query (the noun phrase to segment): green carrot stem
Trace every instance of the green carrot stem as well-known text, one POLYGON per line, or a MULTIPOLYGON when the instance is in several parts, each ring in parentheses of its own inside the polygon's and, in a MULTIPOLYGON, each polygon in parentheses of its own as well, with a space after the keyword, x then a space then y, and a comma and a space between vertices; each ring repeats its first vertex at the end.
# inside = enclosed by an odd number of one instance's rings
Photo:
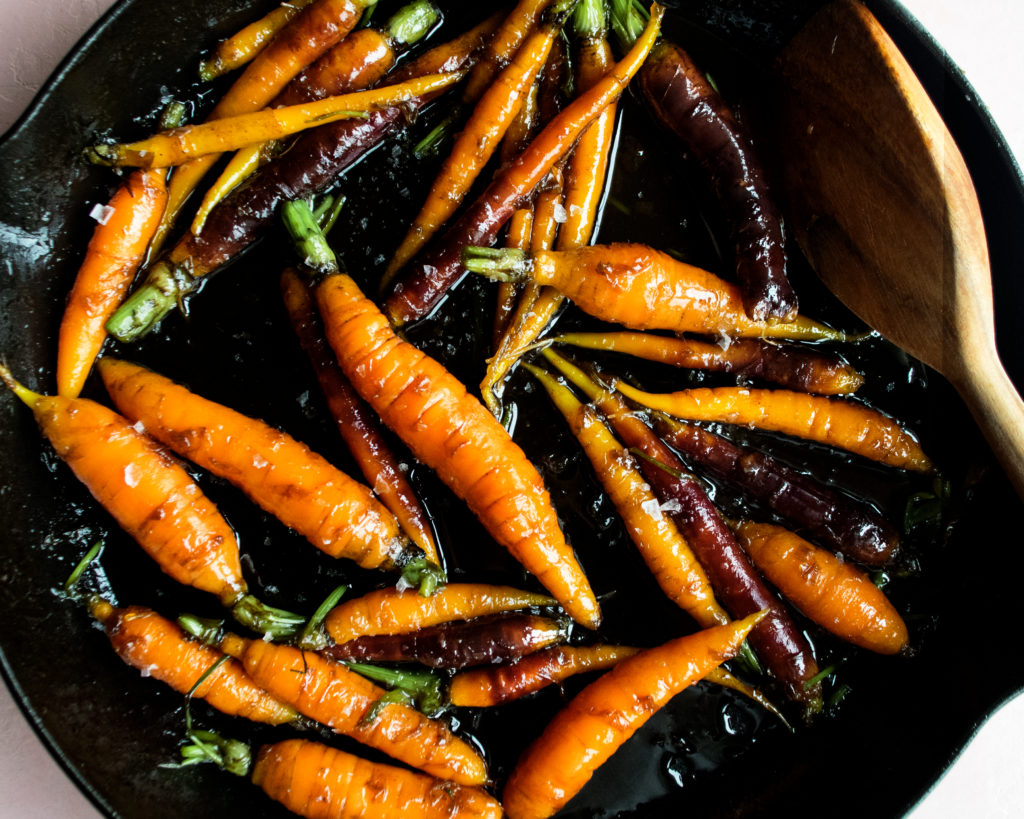
POLYGON ((436 7, 427 0, 415 0, 397 11, 387 22, 385 29, 390 38, 399 43, 406 45, 416 42, 427 34, 438 22, 440 15, 436 7))
POLYGON ((329 275, 341 271, 338 261, 308 204, 302 200, 294 200, 285 203, 282 207, 282 220, 305 267, 314 273, 322 275, 329 275))
POLYGON ((595 39, 604 37, 607 27, 607 19, 603 0, 581 0, 575 8, 572 20, 573 30, 577 37, 584 39, 595 39))
MULTIPOLYGON (((391 693, 399 692, 410 700, 419 710, 428 715, 436 714, 442 710, 445 703, 441 688, 440 678, 434 673, 427 671, 404 669, 396 669, 367 663, 353 662, 345 662, 346 667, 369 679, 382 684, 392 689, 391 693)), ((396 701, 394 697, 387 701, 396 701)))
POLYGON ((100 540, 95 543, 86 553, 81 560, 75 567, 65 582, 64 587, 65 592, 70 594, 76 585, 81 576, 84 572, 99 556, 102 552, 105 545, 104 541, 100 540))
POLYGON ((514 248, 500 248, 469 246, 464 249, 462 255, 463 266, 469 271, 484 275, 494 280, 504 282, 516 282, 528 279, 531 263, 525 251, 514 248))
POLYGON ((106 324, 106 331, 119 341, 127 343, 134 341, 150 332, 177 306, 185 313, 184 298, 197 289, 198 282, 183 266, 172 265, 162 260, 152 267, 144 283, 115 311, 106 324))
POLYGON ((338 603, 347 590, 348 586, 342 585, 334 589, 320 605, 306 624, 297 642, 298 646, 305 649, 316 650, 323 648, 328 644, 328 638, 323 628, 323 622, 325 617, 338 603))
POLYGON ((305 618, 300 615, 264 604, 253 596, 247 594, 234 604, 231 610, 232 615, 236 621, 258 633, 275 640, 285 639, 296 636, 305 624, 305 618))

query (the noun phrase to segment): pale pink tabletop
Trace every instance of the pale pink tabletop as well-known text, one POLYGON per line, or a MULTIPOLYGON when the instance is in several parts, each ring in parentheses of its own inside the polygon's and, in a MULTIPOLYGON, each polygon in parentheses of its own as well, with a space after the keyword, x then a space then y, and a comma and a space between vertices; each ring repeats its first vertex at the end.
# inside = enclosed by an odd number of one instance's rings
MULTIPOLYGON (((1024 77, 1024 54, 1019 41, 1024 29, 1024 5, 1015 0, 903 0, 904 4, 940 42, 965 73, 991 111, 1020 162, 1024 162, 1024 109, 1019 91, 1024 77)), ((953 767, 911 815, 912 819, 940 819, 965 816, 992 818, 1024 816, 1024 696, 1007 704, 985 725, 953 767)), ((31 100, 35 91, 88 27, 112 4, 111 0, 0 0, 0 133, 7 129, 31 100)), ((99 814, 57 766, 24 719, 4 685, 0 684, 0 819, 95 819, 99 814)), ((829 814, 836 806, 822 805, 816 809, 829 814)), ((997 674, 1000 658, 993 658, 991 670, 997 674)), ((856 783, 857 787, 873 787, 873 783, 856 783)))

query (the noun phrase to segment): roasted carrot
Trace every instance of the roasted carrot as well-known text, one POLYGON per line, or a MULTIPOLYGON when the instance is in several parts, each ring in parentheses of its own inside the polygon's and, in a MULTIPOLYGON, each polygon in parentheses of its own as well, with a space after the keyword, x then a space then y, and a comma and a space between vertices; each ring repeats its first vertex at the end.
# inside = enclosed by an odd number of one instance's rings
POLYGON ((552 816, 587 783, 600 765, 670 699, 736 653, 749 632, 761 617, 760 613, 723 626, 718 626, 648 649, 622 661, 583 690, 548 724, 541 735, 520 757, 503 790, 503 806, 510 819, 531 819, 552 816))
POLYGON ((276 699, 247 676, 237 660, 227 658, 219 650, 187 637, 177 625, 150 609, 138 606, 119 608, 98 597, 89 602, 90 613, 102 625, 115 651, 124 662, 141 671, 144 675, 161 681, 180 693, 206 701, 214 708, 230 715, 276 725, 295 721, 300 716, 294 709, 276 699))
POLYGON ((134 421, 143 423, 148 432, 174 451, 238 486, 256 503, 332 557, 347 557, 365 568, 399 569, 410 583, 428 593, 439 580, 439 569, 424 559, 422 551, 406 540, 394 518, 368 490, 287 434, 199 396, 164 377, 135 364, 104 357, 99 366, 105 385, 116 405, 134 421))
POLYGON ((294 270, 288 269, 282 276, 282 294, 291 323, 312 365, 340 434, 355 458, 367 483, 395 517, 405 533, 424 553, 431 562, 441 565, 436 542, 427 517, 395 454, 386 439, 379 421, 357 394, 340 369, 325 339, 315 304, 307 285, 294 270))
POLYGON ((529 280, 552 286, 590 315, 634 329, 658 329, 715 335, 813 340, 844 340, 844 334, 803 317, 787 322, 756 321, 746 317, 737 287, 709 272, 677 260, 648 246, 626 243, 529 254, 509 249, 503 250, 471 246, 467 243, 463 257, 465 268, 498 280, 529 280))
MULTIPOLYGON (((676 135, 686 150, 705 168, 730 223, 735 249, 735 268, 745 310, 752 320, 791 320, 797 316, 798 298, 788 278, 783 222, 767 184, 767 174, 748 134, 708 78, 681 47, 664 39, 656 45, 638 77, 639 92, 656 119, 676 135)), ((621 46, 628 49, 643 27, 642 10, 634 0, 615 0, 613 11, 621 46)))
MULTIPOLYGON (((311 196, 334 181, 338 174, 375 147, 433 100, 436 95, 427 95, 405 105, 371 113, 368 118, 344 120, 307 131, 298 137, 286 152, 262 168, 246 184, 235 189, 210 212, 200 235, 188 233, 149 272, 146 279, 108 321, 107 330, 120 341, 132 342, 149 332, 210 274, 258 239, 277 217, 281 204, 291 198, 311 196)), ((391 75, 397 81, 434 73, 451 72, 471 65, 486 38, 499 22, 499 12, 452 41, 432 49, 391 75)))
POLYGON ((285 223, 300 246, 300 256, 325 276, 315 290, 330 345, 353 386, 420 461, 427 465, 467 504, 496 541, 532 572, 576 621, 592 629, 600 623, 600 609, 589 582, 565 539, 540 475, 508 433, 445 367, 396 335, 383 314, 348 275, 339 272, 336 259, 304 202, 290 202, 284 209, 285 223))
POLYGON ((448 694, 451 705, 463 707, 490 707, 514 700, 562 681, 575 674, 606 669, 637 653, 639 649, 631 647, 608 645, 588 646, 556 646, 521 658, 513 663, 461 671, 454 676, 449 685, 448 694))
POLYGON ((916 438, 895 421, 870 407, 848 401, 783 390, 752 389, 739 387, 699 388, 664 394, 647 393, 619 380, 615 386, 624 395, 642 405, 685 420, 714 421, 775 431, 840 448, 885 464, 914 471, 927 472, 933 468, 916 438))
POLYGON ((491 245, 501 228, 559 160, 566 155, 579 136, 602 111, 622 93, 644 60, 657 35, 664 8, 654 3, 649 25, 632 50, 596 84, 576 99, 551 121, 512 166, 502 172, 470 207, 419 254, 396 281, 385 304, 385 311, 391 322, 398 326, 423 317, 433 310, 449 290, 463 275, 462 256, 464 248, 475 245, 491 245))
POLYGON ((909 638, 905 623, 884 593, 861 571, 827 551, 816 547, 794 533, 775 525, 745 521, 736 524, 735 529, 743 546, 758 567, 783 595, 807 617, 842 639, 869 650, 884 654, 896 654, 905 649, 909 638))
POLYGON ((485 91, 465 125, 427 195, 426 199, 384 271, 382 283, 385 287, 397 272, 418 252, 453 214, 497 148, 502 138, 521 107, 524 98, 544 65, 566 16, 577 0, 555 0, 545 11, 538 26, 517 51, 514 58, 485 91))
POLYGON ((501 819, 501 805, 483 790, 433 778, 388 765, 366 761, 337 749, 308 740, 293 739, 260 748, 250 778, 272 798, 294 813, 312 819, 392 819, 413 816, 428 819, 501 819))
POLYGON ((558 335, 551 341, 588 349, 610 351, 684 368, 733 373, 741 377, 767 380, 795 390, 832 395, 854 393, 863 383, 863 376, 840 357, 821 353, 797 346, 776 344, 758 339, 736 339, 725 345, 681 337, 631 332, 575 332, 558 335))
POLYGON ((338 662, 332 662, 315 653, 261 640, 249 640, 228 633, 220 642, 219 649, 241 661, 248 675, 259 685, 306 716, 362 743, 434 776, 465 785, 480 785, 488 782, 485 763, 469 743, 453 734, 444 722, 430 719, 411 707, 397 702, 378 703, 386 691, 338 662))
POLYGON ((492 83, 496 75, 506 66, 529 35, 552 0, 519 0, 515 7, 505 16, 488 43, 478 64, 473 68, 461 98, 469 104, 475 103, 492 83))
POLYGON ((813 540, 865 565, 880 566, 892 561, 899 548, 900 540, 895 528, 872 507, 842 492, 831 489, 811 476, 790 467, 762 452, 735 444, 719 435, 660 414, 654 420, 655 427, 664 440, 707 474, 725 482, 749 497, 765 504, 776 513, 796 525, 813 540))
POLYGON ((567 641, 566 623, 551 618, 522 613, 511 613, 450 622, 426 627, 406 634, 362 636, 324 648, 320 654, 334 660, 381 662, 416 662, 432 668, 460 669, 473 666, 509 662, 531 653, 567 641))
POLYGON ((729 617, 717 602, 705 572, 670 517, 662 511, 660 502, 633 459, 591 407, 580 402, 568 387, 541 368, 526 365, 530 372, 539 380, 553 402, 565 418, 591 463, 600 482, 619 513, 631 538, 666 596, 686 611, 704 628, 729 622, 729 617))
POLYGON ((231 36, 219 42, 211 54, 200 62, 199 76, 202 81, 210 81, 251 61, 273 37, 276 33, 313 0, 285 0, 281 5, 258 20, 246 26, 231 36))
POLYGON ((127 292, 144 258, 151 239, 162 216, 166 201, 166 170, 139 170, 131 173, 122 183, 106 207, 104 216, 94 232, 68 298, 59 332, 57 367, 58 394, 72 398, 78 396, 107 335, 104 326, 127 292))
POLYGON ((363 636, 401 634, 450 621, 467 619, 533 607, 554 605, 555 601, 547 596, 510 587, 476 583, 450 583, 429 597, 391 587, 374 591, 342 603, 331 610, 323 623, 334 642, 343 643, 363 636))
MULTIPOLYGON (((494 325, 494 348, 498 348, 510 321, 515 308, 518 285, 506 282, 499 283, 494 325)), ((532 208, 521 208, 514 212, 509 222, 505 246, 527 250, 529 246, 532 231, 533 213, 532 208)), ((482 389, 482 396, 486 405, 494 412, 494 400, 491 396, 494 391, 493 387, 491 390, 482 389)))

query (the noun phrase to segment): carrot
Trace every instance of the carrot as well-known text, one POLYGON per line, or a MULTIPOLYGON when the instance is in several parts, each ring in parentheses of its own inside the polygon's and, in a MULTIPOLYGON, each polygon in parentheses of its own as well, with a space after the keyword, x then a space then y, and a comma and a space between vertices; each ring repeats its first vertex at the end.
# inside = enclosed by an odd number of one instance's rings
POLYGON ((657 34, 664 8, 654 3, 649 25, 632 50, 596 84, 567 107, 551 121, 512 166, 504 170, 469 208, 440 236, 420 253, 394 284, 385 304, 385 312, 393 324, 398 326, 423 317, 437 306, 451 286, 463 276, 462 251, 469 246, 493 243, 498 231, 553 167, 569 150, 583 131, 613 101, 618 98, 642 63, 657 34))
POLYGON ((524 98, 544 65, 566 16, 577 0, 555 0, 545 11, 538 27, 519 48, 510 64, 498 75, 481 97, 436 178, 421 208, 395 252, 383 274, 382 286, 386 286, 394 276, 429 240, 454 213, 492 155, 520 109, 524 98))
POLYGON ((337 749, 308 740, 293 739, 260 748, 250 778, 272 798, 294 813, 313 819, 387 819, 393 817, 422 817, 426 819, 459 819, 463 817, 480 817, 484 819, 500 819, 502 812, 500 804, 483 790, 436 779, 385 764, 366 761, 337 749))
POLYGON ((246 26, 231 36, 219 42, 210 56, 201 61, 198 74, 201 80, 210 81, 247 63, 271 40, 276 33, 313 0, 288 0, 262 18, 246 26))
POLYGON ((367 483, 395 517, 405 533, 424 553, 431 562, 441 566, 437 545, 425 513, 397 458, 386 440, 379 421, 360 398, 339 368, 326 342, 313 298, 306 284, 294 270, 286 270, 282 277, 282 294, 289 317, 303 349, 310 360, 340 434, 355 458, 367 483))
POLYGON ((57 367, 58 394, 71 398, 78 396, 106 337, 105 322, 121 302, 146 254, 146 250, 160 220, 166 203, 166 172, 162 170, 139 170, 130 174, 119 187, 107 206, 104 218, 95 230, 67 301, 59 332, 57 367))
POLYGON ((353 92, 306 103, 226 117, 192 126, 185 126, 132 143, 95 145, 87 151, 87 158, 98 164, 111 166, 158 167, 175 166, 252 144, 282 138, 301 131, 342 119, 363 116, 371 109, 390 107, 442 90, 462 78, 462 71, 432 74, 376 89, 353 92))
POLYGON ((737 387, 699 388, 664 394, 646 393, 620 381, 615 386, 624 395, 642 405, 685 420, 714 421, 775 431, 840 448, 888 465, 920 472, 932 471, 932 464, 913 435, 900 427, 894 420, 867 406, 830 398, 783 390, 750 389, 737 387))
POLYGON ((333 645, 322 650, 322 655, 335 660, 383 662, 415 662, 437 669, 455 669, 511 661, 549 646, 565 642, 567 635, 565 623, 550 618, 521 613, 493 615, 462 621, 449 622, 423 628, 407 634, 362 636, 346 642, 333 645))
POLYGON ((606 669, 637 653, 640 649, 624 646, 596 645, 592 646, 556 646, 518 659, 514 663, 461 671, 454 676, 449 684, 448 695, 452 705, 462 707, 489 707, 515 700, 579 673, 606 669))
POLYGON ((499 423, 461 383, 436 361, 396 335, 385 317, 349 276, 338 271, 337 262, 304 202, 291 202, 284 208, 285 223, 300 246, 300 256, 325 275, 315 291, 329 341, 343 370, 357 391, 420 460, 430 468, 467 504, 493 537, 540 580, 572 618, 592 629, 600 623, 600 607, 583 571, 566 541, 539 473, 499 423))
POLYGON ((99 366, 105 385, 116 405, 134 421, 143 423, 149 433, 174 451, 241 488, 256 503, 332 557, 347 557, 365 568, 398 569, 412 583, 428 594, 438 580, 439 570, 424 559, 421 551, 406 540, 393 516, 372 495, 370 491, 287 434, 199 396, 164 377, 135 364, 104 357, 99 366))
POLYGON ((503 806, 510 819, 527 819, 552 816, 587 783, 600 765, 670 699, 736 653, 748 633, 763 615, 756 614, 739 621, 698 632, 641 652, 621 662, 582 691, 548 724, 541 735, 520 757, 503 790, 503 806))
POLYGON ((519 0, 515 7, 506 15, 503 21, 493 34, 479 62, 473 69, 462 95, 464 101, 471 103, 476 102, 492 83, 496 75, 506 66, 529 35, 545 10, 552 4, 553 0, 519 0))
POLYGON ((138 606, 119 608, 97 597, 89 602, 90 613, 102 625, 115 651, 124 662, 181 693, 206 701, 213 707, 227 714, 274 725, 293 722, 300 716, 293 708, 279 701, 252 681, 238 662, 212 647, 186 637, 178 626, 150 609, 138 606))
POLYGON ((324 623, 328 633, 335 642, 344 643, 362 636, 404 634, 425 627, 456 620, 461 620, 533 607, 553 605, 555 601, 547 596, 510 587, 475 583, 449 583, 435 594, 428 597, 394 588, 387 588, 371 592, 338 605, 329 612, 324 623))
POLYGON ((729 617, 717 602, 705 572, 670 517, 662 511, 661 504, 634 461, 591 407, 580 402, 567 387, 546 371, 531 365, 524 365, 540 382, 568 423, 591 463, 599 480, 618 511, 629 534, 661 588, 670 599, 687 612, 704 628, 729 622, 729 617))
POLYGON ((250 640, 229 633, 220 640, 220 649, 239 660, 250 677, 269 692, 304 715, 338 732, 434 776, 465 785, 481 785, 487 782, 486 766, 478 753, 465 741, 453 734, 444 722, 428 718, 410 706, 395 702, 378 703, 386 691, 339 663, 329 661, 315 653, 261 640, 250 640))
POLYGON ((797 535, 779 526, 743 521, 734 526, 742 545, 767 578, 808 618, 842 639, 869 650, 884 654, 897 654, 905 649, 909 639, 905 623, 882 591, 866 575, 850 564, 811 544, 797 535))
POLYGON ((757 378, 771 381, 791 389, 830 395, 853 393, 863 384, 864 377, 839 357, 811 351, 800 347, 779 345, 758 339, 736 339, 726 345, 670 336, 630 332, 574 332, 553 337, 552 342, 584 348, 616 352, 678 367, 732 373, 744 378, 757 378))
MULTIPOLYGON (((515 297, 519 287, 512 283, 504 282, 499 284, 494 324, 494 346, 497 348, 515 310, 515 297)), ((533 214, 532 208, 521 208, 514 212, 510 220, 506 240, 506 247, 513 247, 525 250, 529 248, 530 238, 532 232, 533 214)), ((482 396, 488 408, 494 413, 498 403, 493 397, 494 389, 481 389, 482 396)))
POLYGON ((800 316, 789 322, 756 321, 747 317, 737 287, 713 274, 643 245, 622 243, 532 254, 481 247, 466 247, 462 260, 467 269, 498 280, 529 280, 552 286, 590 315, 634 329, 658 329, 716 335, 804 340, 844 340, 844 334, 800 316))

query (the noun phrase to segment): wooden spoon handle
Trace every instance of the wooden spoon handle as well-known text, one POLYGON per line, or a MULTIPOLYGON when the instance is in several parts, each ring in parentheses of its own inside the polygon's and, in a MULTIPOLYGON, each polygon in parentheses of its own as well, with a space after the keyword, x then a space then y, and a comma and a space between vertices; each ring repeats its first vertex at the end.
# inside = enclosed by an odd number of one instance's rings
POLYGON ((996 353, 992 352, 976 356, 962 369, 963 375, 954 383, 1019 496, 1024 500, 1024 402, 1006 373, 996 353))

